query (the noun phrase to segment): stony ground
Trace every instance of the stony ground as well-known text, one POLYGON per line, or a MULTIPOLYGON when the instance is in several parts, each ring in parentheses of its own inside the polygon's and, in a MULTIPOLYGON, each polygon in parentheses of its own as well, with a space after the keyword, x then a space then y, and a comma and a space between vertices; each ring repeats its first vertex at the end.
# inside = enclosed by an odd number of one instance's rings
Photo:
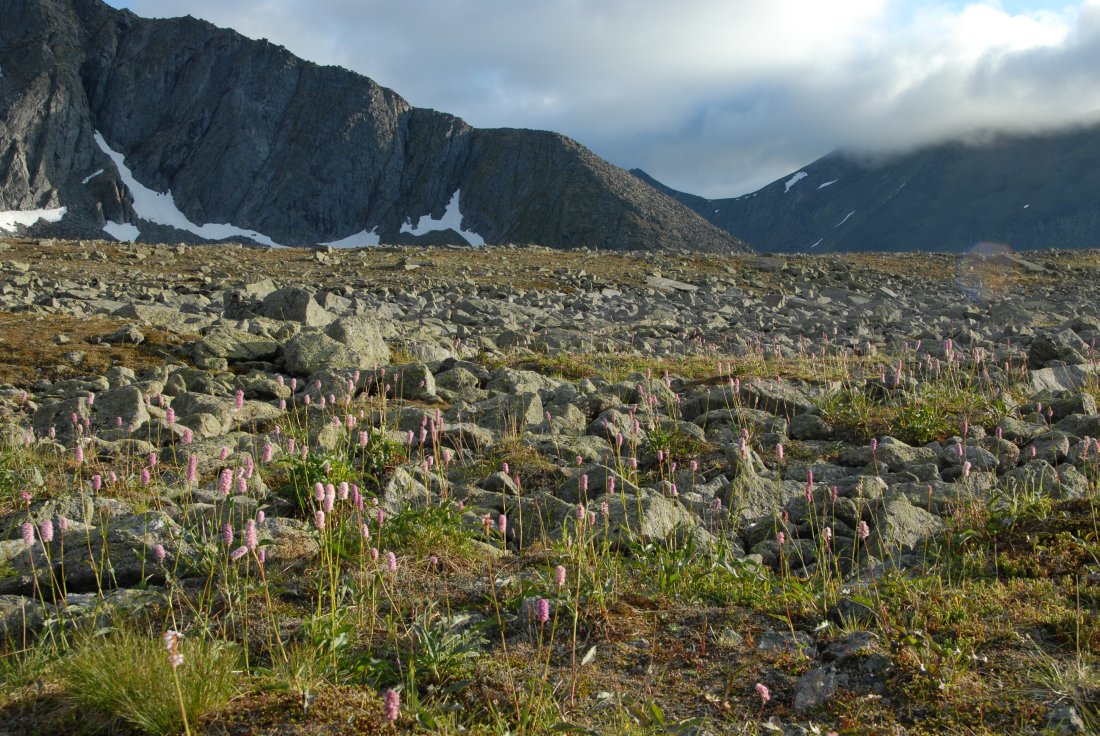
POLYGON ((1091 733, 1100 725, 1100 438, 1095 351, 1100 254, 1085 253, 760 258, 503 248, 316 251, 0 240, 0 617, 0 717, 7 732, 256 734, 394 732, 517 734, 1091 733), (169 652, 160 643, 165 630, 184 634, 169 652))

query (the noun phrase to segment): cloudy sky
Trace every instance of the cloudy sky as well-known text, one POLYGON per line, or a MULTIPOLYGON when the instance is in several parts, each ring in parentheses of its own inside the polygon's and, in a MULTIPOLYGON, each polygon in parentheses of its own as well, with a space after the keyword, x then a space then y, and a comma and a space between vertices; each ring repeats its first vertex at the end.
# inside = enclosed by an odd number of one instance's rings
POLYGON ((919 2, 907 0, 414 0, 107 0, 149 18, 191 14, 251 36, 271 40, 310 60, 348 67, 394 89, 413 104, 454 113, 476 126, 544 128, 567 134, 624 168, 640 167, 673 187, 711 197, 732 196, 756 189, 839 147, 895 150, 981 128, 1046 129, 1100 118, 1100 0, 1008 0, 919 2))

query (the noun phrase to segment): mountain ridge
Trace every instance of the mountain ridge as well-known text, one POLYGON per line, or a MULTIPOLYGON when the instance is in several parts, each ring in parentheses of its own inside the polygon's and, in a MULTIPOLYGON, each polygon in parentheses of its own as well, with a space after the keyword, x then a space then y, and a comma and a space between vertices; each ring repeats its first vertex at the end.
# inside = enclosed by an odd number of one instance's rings
POLYGON ((69 237, 92 237, 111 227, 136 226, 144 240, 194 240, 207 224, 226 224, 237 239, 250 231, 283 245, 335 242, 358 235, 363 243, 526 242, 552 246, 630 249, 687 247, 702 250, 744 250, 745 245, 565 136, 547 131, 473 128, 454 115, 412 106, 398 94, 355 72, 302 60, 285 49, 191 17, 149 20, 94 0, 2 0, 0 7, 7 22, 0 33, 0 110, 7 112, 0 136, 0 211, 67 208, 59 222, 36 224, 30 231, 69 237), (137 183, 165 197, 160 219, 140 211, 110 152, 120 155, 137 183), (460 230, 441 225, 453 199, 460 230))
POLYGON ((637 168, 630 173, 693 209, 703 217, 762 251, 783 252, 880 251, 963 251, 982 242, 998 242, 1020 249, 1100 247, 1100 144, 1100 124, 1089 123, 1041 133, 986 132, 920 147, 906 152, 873 156, 842 150, 834 151, 754 192, 737 197, 710 199, 674 190, 637 168))

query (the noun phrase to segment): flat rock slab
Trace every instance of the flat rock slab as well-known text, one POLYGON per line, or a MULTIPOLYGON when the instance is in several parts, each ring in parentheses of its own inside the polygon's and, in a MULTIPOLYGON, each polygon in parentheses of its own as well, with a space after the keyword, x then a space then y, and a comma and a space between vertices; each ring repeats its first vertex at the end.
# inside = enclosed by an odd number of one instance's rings
POLYGON ((1032 390, 1037 392, 1046 390, 1051 392, 1080 389, 1100 370, 1100 366, 1088 364, 1078 364, 1044 368, 1030 371, 1030 381, 1032 390))
POLYGON ((652 288, 666 290, 671 290, 685 292, 697 292, 699 287, 689 284, 658 276, 650 276, 645 283, 652 288))

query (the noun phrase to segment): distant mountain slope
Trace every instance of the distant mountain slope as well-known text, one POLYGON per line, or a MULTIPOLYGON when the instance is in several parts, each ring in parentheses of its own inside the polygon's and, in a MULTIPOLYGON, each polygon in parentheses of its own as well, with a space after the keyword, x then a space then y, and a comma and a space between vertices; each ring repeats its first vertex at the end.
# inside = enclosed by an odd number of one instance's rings
POLYGON ((716 225, 766 251, 843 251, 964 250, 981 241, 996 241, 1017 248, 1100 247, 1100 126, 1089 126, 1040 135, 1001 135, 935 145, 876 161, 836 151, 746 196, 712 200, 671 190, 636 169, 636 175, 692 208, 716 225))
POLYGON ((157 240, 235 239, 289 245, 339 241, 344 244, 399 243, 535 243, 557 247, 588 246, 615 249, 685 247, 706 250, 737 250, 746 247, 684 207, 560 134, 521 130, 478 130, 452 115, 413 107, 392 91, 347 70, 304 62, 283 49, 192 18, 148 21, 95 0, 0 0, 0 230, 19 230, 41 210, 32 232, 79 237, 112 235, 157 240))

